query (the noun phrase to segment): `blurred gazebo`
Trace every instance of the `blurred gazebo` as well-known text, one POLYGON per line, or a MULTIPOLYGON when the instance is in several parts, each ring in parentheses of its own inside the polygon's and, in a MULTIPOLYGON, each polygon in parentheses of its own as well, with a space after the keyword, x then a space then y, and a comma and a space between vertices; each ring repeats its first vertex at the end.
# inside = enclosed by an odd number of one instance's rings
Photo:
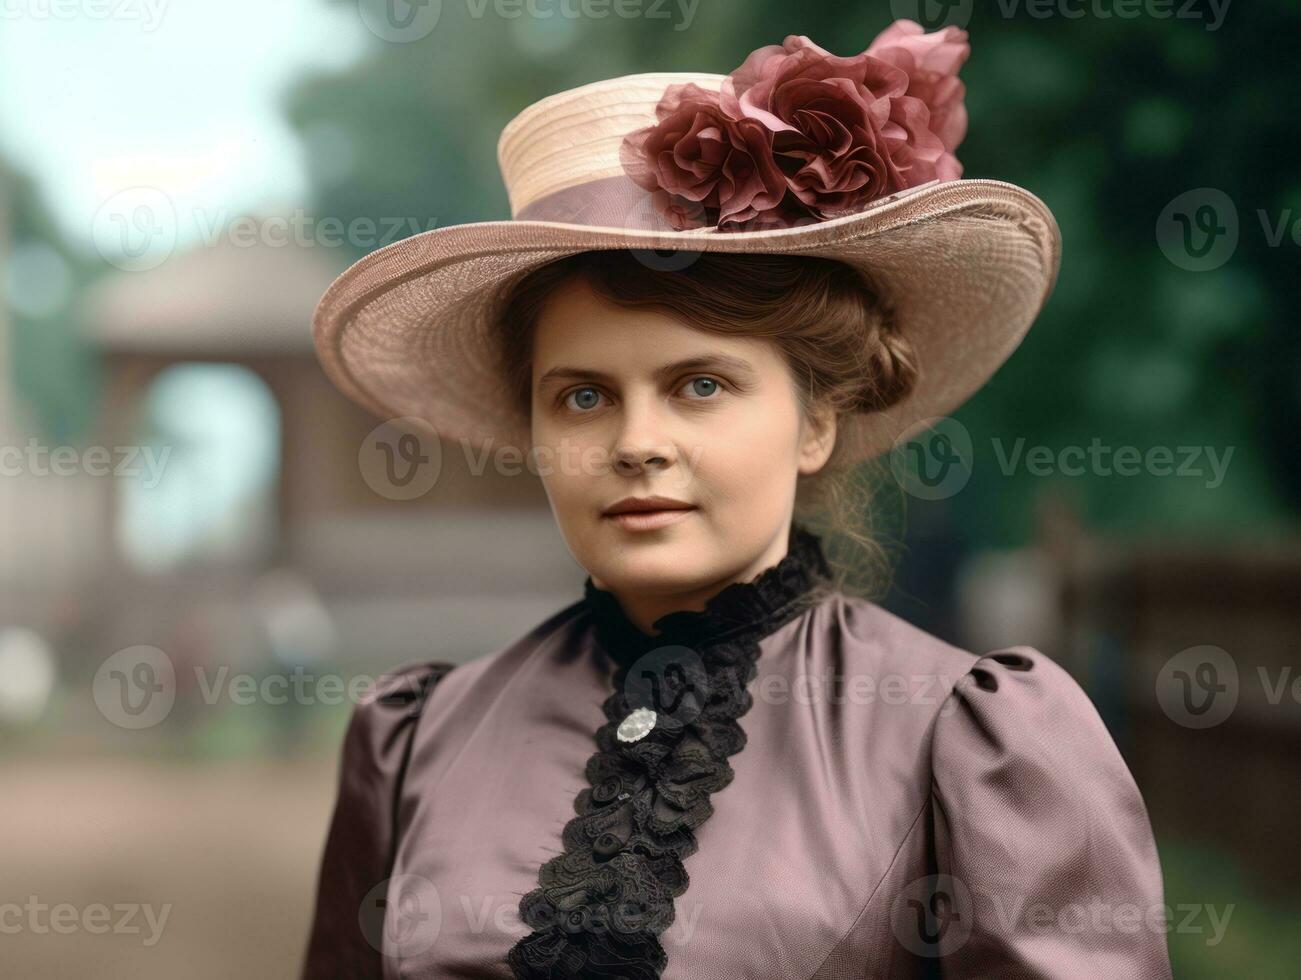
MULTIPOLYGON (((242 604, 249 579, 266 572, 288 570, 319 596, 334 622, 341 648, 383 665, 417 658, 465 660, 499 647, 577 595, 582 573, 563 546, 536 476, 472 473, 459 447, 424 445, 440 452, 436 482, 411 495, 377 485, 363 453, 376 451, 374 432, 381 423, 337 392, 316 361, 309 321, 316 302, 346 262, 322 248, 267 245, 241 246, 226 242, 177 254, 149 272, 118 272, 87 291, 84 319, 103 360, 105 392, 95 442, 105 446, 155 446, 155 461, 170 448, 158 485, 144 489, 141 481, 107 480, 104 518, 93 525, 116 539, 102 548, 114 581, 147 604, 174 590, 242 604)), ((146 642, 138 605, 123 642, 146 642)))

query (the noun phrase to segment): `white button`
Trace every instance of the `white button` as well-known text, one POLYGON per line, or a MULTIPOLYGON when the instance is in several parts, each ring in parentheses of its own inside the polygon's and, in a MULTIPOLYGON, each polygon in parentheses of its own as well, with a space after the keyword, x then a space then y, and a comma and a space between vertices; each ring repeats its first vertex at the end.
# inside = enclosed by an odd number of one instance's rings
POLYGON ((619 725, 616 733, 619 740, 625 742, 634 742, 640 740, 654 728, 657 717, 656 712, 648 708, 640 707, 629 713, 619 725))

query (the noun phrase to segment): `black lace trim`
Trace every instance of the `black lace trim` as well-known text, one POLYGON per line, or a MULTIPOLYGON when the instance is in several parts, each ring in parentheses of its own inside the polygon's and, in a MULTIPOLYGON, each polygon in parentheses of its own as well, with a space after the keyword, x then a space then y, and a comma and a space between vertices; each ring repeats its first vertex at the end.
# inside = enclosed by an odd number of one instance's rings
POLYGON ((584 770, 589 784, 574 799, 575 816, 562 829, 564 851, 540 867, 537 887, 520 900, 520 918, 534 930, 511 947, 506 960, 518 980, 609 980, 613 978, 656 980, 668 963, 658 936, 674 921, 674 901, 690 883, 682 861, 698 849, 694 831, 714 812, 709 798, 734 778, 728 758, 744 748, 746 737, 737 721, 754 703, 747 689, 755 675, 760 641, 830 591, 830 573, 818 536, 793 523, 786 556, 751 582, 730 584, 706 602, 706 609, 673 611, 654 622, 655 635, 645 634, 627 619, 613 594, 585 581, 585 596, 598 643, 617 665, 613 692, 602 705, 607 721, 594 734, 598 748, 584 770), (652 728, 631 742, 619 739, 617 732, 636 708, 654 711, 652 728))

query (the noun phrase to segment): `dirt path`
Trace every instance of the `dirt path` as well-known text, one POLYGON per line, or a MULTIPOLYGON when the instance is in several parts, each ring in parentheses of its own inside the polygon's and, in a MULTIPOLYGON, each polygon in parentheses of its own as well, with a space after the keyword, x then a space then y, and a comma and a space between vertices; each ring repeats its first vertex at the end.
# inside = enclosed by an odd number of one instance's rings
POLYGON ((325 757, 298 764, 254 762, 191 765, 122 760, 0 762, 0 784, 4 789, 0 821, 0 975, 26 980, 100 977, 127 980, 230 980, 288 980, 295 976, 305 940, 318 862, 335 790, 335 759, 325 757))

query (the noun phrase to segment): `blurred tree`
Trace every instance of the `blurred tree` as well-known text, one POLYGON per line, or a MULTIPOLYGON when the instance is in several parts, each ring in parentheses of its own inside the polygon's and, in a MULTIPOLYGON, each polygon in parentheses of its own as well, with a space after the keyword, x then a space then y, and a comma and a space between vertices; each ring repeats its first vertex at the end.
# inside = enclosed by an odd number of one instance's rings
POLYGON ((89 426, 96 395, 97 376, 91 352, 83 344, 72 300, 79 288, 94 276, 94 267, 66 245, 33 180, 0 156, 0 198, 5 199, 0 220, 5 220, 3 266, 0 270, 0 294, 11 333, 9 342, 14 393, 48 439, 57 442, 75 441, 89 426))

